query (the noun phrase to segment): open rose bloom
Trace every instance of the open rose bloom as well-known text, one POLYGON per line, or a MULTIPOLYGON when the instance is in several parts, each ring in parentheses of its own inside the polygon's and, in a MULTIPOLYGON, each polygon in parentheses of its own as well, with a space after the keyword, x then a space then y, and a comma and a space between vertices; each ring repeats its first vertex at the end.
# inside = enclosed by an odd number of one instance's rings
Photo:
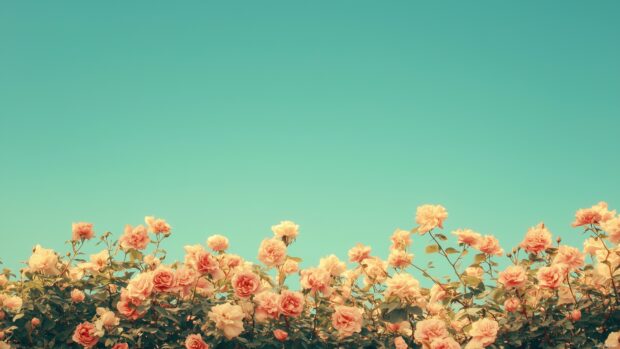
POLYGON ((407 227, 395 228, 385 235, 385 250, 376 250, 360 241, 352 240, 348 251, 320 251, 321 259, 307 262, 292 254, 299 252, 300 225, 286 220, 262 229, 268 232, 251 257, 231 253, 234 247, 224 235, 211 235, 201 244, 185 245, 180 261, 175 261, 173 252, 164 251, 165 240, 172 237, 172 226, 162 218, 147 216, 141 225, 127 225, 121 231, 95 235, 92 223, 74 223, 66 238, 71 248, 67 254, 36 244, 21 270, 0 272, 0 349, 13 348, 174 348, 197 349, 224 348, 363 348, 368 345, 387 348, 461 349, 488 348, 620 348, 620 216, 604 202, 576 211, 575 220, 557 228, 534 222, 515 228, 524 235, 512 240, 517 246, 503 246, 497 236, 451 225, 446 208, 440 205, 421 205, 407 227), (583 243, 564 244, 551 230, 583 237, 583 243))

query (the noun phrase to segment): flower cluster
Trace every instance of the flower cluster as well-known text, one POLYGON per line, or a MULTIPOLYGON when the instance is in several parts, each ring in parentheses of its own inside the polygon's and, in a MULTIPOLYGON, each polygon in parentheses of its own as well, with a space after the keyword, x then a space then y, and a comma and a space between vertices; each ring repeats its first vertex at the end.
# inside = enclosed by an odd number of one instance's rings
POLYGON ((223 235, 213 235, 203 244, 185 246, 184 261, 168 262, 161 243, 172 234, 172 227, 163 219, 146 216, 144 225, 127 225, 118 240, 109 232, 97 234, 93 223, 74 223, 70 241, 71 251, 63 255, 37 244, 25 267, 16 275, 6 268, 0 276, 0 348, 175 348, 198 349, 221 348, 399 348, 451 349, 504 348, 620 348, 620 217, 603 202, 577 212, 573 226, 586 235, 582 249, 562 244, 542 222, 526 231, 522 242, 507 253, 494 236, 480 234, 470 229, 456 229, 453 242, 442 232, 449 213, 440 205, 420 205, 415 216, 416 226, 408 230, 396 229, 391 237, 389 256, 385 260, 373 254, 370 246, 355 244, 348 252, 348 262, 329 254, 316 265, 300 268, 301 260, 288 252, 299 235, 299 225, 287 220, 271 227, 273 235, 260 243, 256 264, 229 252, 229 240, 223 235), (428 241, 425 251, 434 259, 423 266, 414 260, 410 245, 428 241), (451 275, 439 278, 430 273, 438 259, 446 263, 451 275), (93 241, 101 251, 88 256, 81 249, 93 241), (298 288, 286 279, 295 273, 299 276, 298 288))

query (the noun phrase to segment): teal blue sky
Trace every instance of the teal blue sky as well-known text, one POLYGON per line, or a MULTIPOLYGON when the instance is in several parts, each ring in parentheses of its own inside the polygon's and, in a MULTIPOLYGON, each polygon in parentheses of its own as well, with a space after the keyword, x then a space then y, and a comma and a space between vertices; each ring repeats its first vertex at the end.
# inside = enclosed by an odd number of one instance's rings
MULTIPOLYGON (((150 1, 2 1, 0 10, 0 256, 11 268, 27 258, 34 243, 62 250, 73 221, 94 221, 96 230, 120 233, 124 224, 140 224, 146 214, 164 217, 175 229, 167 245, 173 258, 182 258, 182 245, 204 242, 211 233, 227 234, 234 252, 254 260, 259 241, 271 235, 270 226, 286 218, 301 224, 301 235, 290 251, 311 265, 330 252, 345 258, 347 249, 358 242, 372 245, 376 254, 385 257, 393 229, 413 227, 415 208, 423 203, 441 203, 450 211, 446 230, 467 227, 499 237, 506 249, 517 244, 528 227, 543 221, 569 244, 581 246, 581 234, 569 226, 575 210, 603 200, 620 209, 619 161, 620 93, 620 2, 614 1, 387 1, 150 1)), ((417 261, 429 261, 422 251, 428 237, 414 238, 417 261)))

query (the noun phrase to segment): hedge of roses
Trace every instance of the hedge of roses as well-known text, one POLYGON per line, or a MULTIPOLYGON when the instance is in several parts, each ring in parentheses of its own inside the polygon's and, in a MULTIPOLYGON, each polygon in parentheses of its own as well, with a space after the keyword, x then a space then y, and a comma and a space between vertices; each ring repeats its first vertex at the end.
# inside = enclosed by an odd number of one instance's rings
POLYGON ((542 222, 530 228, 519 245, 505 252, 495 237, 464 228, 452 232, 452 237, 444 236, 443 225, 449 214, 441 205, 422 205, 416 212, 416 227, 411 230, 397 229, 391 237, 392 243, 387 261, 373 255, 370 247, 359 244, 348 250, 348 264, 332 254, 321 259, 317 266, 299 270, 300 259, 287 254, 299 233, 299 226, 287 220, 271 227, 274 235, 262 241, 258 249, 258 265, 228 252, 229 240, 220 234, 209 237, 205 245, 186 246, 184 261, 168 263, 161 243, 173 233, 166 220, 146 216, 145 225, 127 226, 117 240, 110 232, 96 234, 92 223, 73 223, 69 254, 60 254, 37 244, 25 267, 16 275, 6 269, 0 276, 0 348, 176 348, 197 349, 220 348, 402 348, 454 349, 461 348, 620 348, 620 217, 603 202, 577 211, 573 227, 584 235, 583 249, 565 245, 542 222), (419 264, 410 251, 411 242, 428 241, 429 264, 419 264), (439 277, 432 275, 433 261, 448 265, 451 276, 439 277), (87 244, 97 244, 102 252, 86 256, 81 250, 87 244), (286 278, 299 273, 299 287, 289 288, 286 278))

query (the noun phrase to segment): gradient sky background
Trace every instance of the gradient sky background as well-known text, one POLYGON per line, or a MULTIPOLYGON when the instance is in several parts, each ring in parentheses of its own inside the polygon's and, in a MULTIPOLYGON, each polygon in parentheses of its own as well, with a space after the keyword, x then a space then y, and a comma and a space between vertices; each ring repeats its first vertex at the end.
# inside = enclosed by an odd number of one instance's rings
MULTIPOLYGON (((575 210, 603 200, 620 209, 620 137, 620 1, 419 2, 413 1, 184 1, 151 1, 61 2, 3 1, 0 5, 0 257, 11 268, 27 258, 35 242, 62 251, 73 221, 93 221, 97 232, 121 232, 124 224, 141 224, 145 215, 161 216, 174 226, 174 235, 166 244, 172 257, 182 259, 182 245, 202 242, 213 233, 229 236, 233 252, 255 260, 257 245, 281 219, 291 219, 301 225, 301 236, 289 252, 303 258, 306 267, 330 252, 346 259, 346 251, 357 242, 373 245, 377 255, 385 257, 393 229, 413 227, 415 208, 423 203, 441 203, 450 211, 446 230, 467 227, 499 237, 506 249, 517 244, 527 229, 542 220, 569 244, 582 246, 579 231, 570 227, 575 210)), ((428 237, 414 238, 416 261, 424 263, 431 258, 423 253, 428 237)))

